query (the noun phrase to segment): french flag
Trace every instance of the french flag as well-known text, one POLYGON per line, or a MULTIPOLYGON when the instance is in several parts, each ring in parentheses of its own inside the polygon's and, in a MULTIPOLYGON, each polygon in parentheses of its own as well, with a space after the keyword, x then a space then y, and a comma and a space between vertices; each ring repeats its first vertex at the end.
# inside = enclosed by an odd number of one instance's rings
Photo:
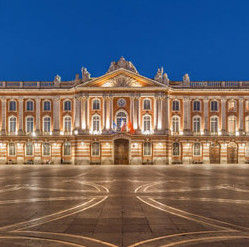
POLYGON ((120 124, 121 130, 121 132, 124 132, 126 129, 126 123, 122 118, 121 122, 121 126, 120 124))

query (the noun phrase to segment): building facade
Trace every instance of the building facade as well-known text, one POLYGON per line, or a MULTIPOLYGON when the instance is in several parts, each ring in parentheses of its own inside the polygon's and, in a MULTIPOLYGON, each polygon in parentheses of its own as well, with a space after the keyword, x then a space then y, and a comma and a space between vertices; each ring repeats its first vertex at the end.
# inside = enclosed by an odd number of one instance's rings
POLYGON ((112 62, 106 74, 97 78, 92 78, 86 69, 82 67, 82 78, 77 74, 74 81, 61 81, 60 77, 56 76, 53 82, 0 82, 0 164, 26 163, 43 164, 75 164, 79 165, 96 164, 150 164, 237 163, 247 163, 249 159, 249 82, 224 82, 216 81, 212 82, 198 81, 192 82, 187 74, 183 76, 183 81, 170 81, 162 69, 158 69, 154 79, 150 79, 140 75, 132 63, 127 61, 123 57, 117 62, 112 62))

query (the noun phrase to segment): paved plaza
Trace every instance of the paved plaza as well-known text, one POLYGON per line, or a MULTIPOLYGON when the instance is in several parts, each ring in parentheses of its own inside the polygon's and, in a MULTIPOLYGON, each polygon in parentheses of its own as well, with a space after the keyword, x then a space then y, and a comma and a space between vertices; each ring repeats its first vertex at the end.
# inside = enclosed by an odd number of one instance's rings
POLYGON ((57 166, 48 165, 40 166, 29 165, 20 166, 0 166, 0 247, 51 247, 77 247, 88 246, 93 247, 110 246, 141 247, 164 246, 184 246, 207 247, 249 246, 249 165, 238 165, 138 166, 57 166))

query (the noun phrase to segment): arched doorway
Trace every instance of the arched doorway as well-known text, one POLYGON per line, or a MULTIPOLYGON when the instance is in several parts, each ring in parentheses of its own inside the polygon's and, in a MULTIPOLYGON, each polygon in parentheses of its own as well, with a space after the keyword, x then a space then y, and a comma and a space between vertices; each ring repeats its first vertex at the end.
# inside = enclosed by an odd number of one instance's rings
POLYGON ((118 139, 114 141, 114 164, 129 164, 129 140, 123 139, 118 139))
POLYGON ((211 142, 209 153, 210 159, 210 163, 213 164, 219 164, 220 162, 220 144, 218 143, 213 142, 212 144, 211 142))
POLYGON ((238 163, 238 148, 236 143, 234 142, 230 142, 227 147, 227 163, 232 164, 238 163))

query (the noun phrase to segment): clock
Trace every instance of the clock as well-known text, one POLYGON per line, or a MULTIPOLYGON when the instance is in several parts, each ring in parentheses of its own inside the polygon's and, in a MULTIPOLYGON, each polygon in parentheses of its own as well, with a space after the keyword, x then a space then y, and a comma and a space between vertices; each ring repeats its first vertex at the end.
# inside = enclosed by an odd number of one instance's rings
POLYGON ((117 103, 119 107, 124 107, 126 104, 126 100, 122 98, 118 99, 117 103))

